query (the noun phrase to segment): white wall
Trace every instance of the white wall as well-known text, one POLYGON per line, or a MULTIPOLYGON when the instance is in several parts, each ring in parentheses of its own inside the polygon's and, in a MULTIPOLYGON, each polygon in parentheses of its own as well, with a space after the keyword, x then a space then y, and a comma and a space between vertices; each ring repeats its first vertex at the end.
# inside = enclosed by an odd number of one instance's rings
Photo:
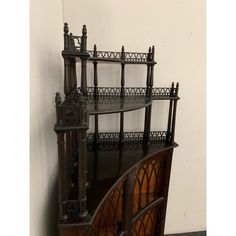
MULTIPOLYGON (((169 86, 172 81, 180 81, 180 99, 177 114, 176 140, 180 145, 175 151, 174 156, 166 224, 166 233, 173 233, 206 230, 205 189, 205 162, 206 154, 205 125, 205 100, 206 96, 205 89, 205 0, 119 0, 101 0, 97 1, 87 0, 64 0, 64 21, 68 21, 71 31, 80 36, 82 24, 86 24, 88 29, 88 46, 91 50, 95 42, 99 50, 120 50, 123 44, 128 51, 147 51, 148 46, 156 45, 158 63, 155 68, 155 86, 169 86)), ((130 66, 126 74, 127 80, 127 86, 141 86, 145 84, 146 72, 145 67, 138 67, 130 66)), ((111 85, 119 85, 120 77, 120 66, 110 69, 106 66, 99 66, 100 85, 109 85, 112 79, 116 81, 111 85)), ((164 117, 159 117, 160 112, 167 112, 167 106, 163 103, 154 105, 152 128, 165 128, 164 117)), ((137 129, 144 122, 141 110, 127 114, 126 126, 127 130, 137 129)), ((105 118, 101 123, 102 130, 118 129, 118 117, 113 115, 114 120, 105 118)), ((92 73, 88 72, 90 78, 92 73)))
POLYGON ((51 0, 31 0, 30 15, 30 117, 30 181, 30 236, 51 236, 56 235, 57 213, 57 153, 56 136, 53 130, 55 119, 55 115, 54 96, 56 91, 62 91, 63 81, 63 62, 61 56, 61 52, 63 45, 63 34, 62 29, 63 25, 62 12, 62 5, 61 1, 51 0))

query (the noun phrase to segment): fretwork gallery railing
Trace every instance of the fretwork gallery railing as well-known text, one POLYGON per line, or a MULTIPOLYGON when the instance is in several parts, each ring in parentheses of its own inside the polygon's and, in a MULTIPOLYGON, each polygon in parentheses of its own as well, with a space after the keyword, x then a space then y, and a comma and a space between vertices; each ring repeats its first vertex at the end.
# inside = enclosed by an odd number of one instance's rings
POLYGON ((103 51, 89 50, 88 52, 90 56, 89 59, 90 60, 94 61, 99 60, 118 62, 123 62, 127 63, 131 62, 136 63, 150 63, 151 61, 150 59, 151 57, 149 53, 142 53, 130 52, 126 52, 122 53, 122 51, 120 52, 107 51, 103 51))
MULTIPOLYGON (((122 88, 118 87, 98 87, 96 88, 92 87, 88 87, 88 96, 101 97, 106 97, 121 96, 122 88)), ((153 100, 170 99, 178 99, 177 88, 175 87, 163 87, 155 88, 156 87, 152 88, 152 93, 151 97, 153 100)), ((147 94, 147 88, 145 87, 125 87, 124 90, 124 97, 137 96, 137 97, 142 96, 146 96, 147 94)))

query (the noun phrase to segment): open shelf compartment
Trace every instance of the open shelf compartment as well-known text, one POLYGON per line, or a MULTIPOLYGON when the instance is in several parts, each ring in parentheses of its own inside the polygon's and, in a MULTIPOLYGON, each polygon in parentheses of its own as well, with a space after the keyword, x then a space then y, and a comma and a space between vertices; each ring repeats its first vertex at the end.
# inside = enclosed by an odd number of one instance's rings
MULTIPOLYGON (((107 193, 122 176, 141 161, 150 156, 162 150, 169 149, 178 146, 176 143, 168 143, 166 138, 167 132, 165 131, 151 131, 150 136, 150 144, 148 145, 143 144, 143 132, 125 132, 124 135, 125 136, 123 145, 119 141, 119 132, 111 132, 99 133, 99 141, 94 138, 96 138, 94 133, 88 133, 87 137, 88 159, 88 172, 87 177, 88 181, 87 194, 87 202, 89 215, 92 216, 102 200, 107 193)), ((71 168, 68 186, 69 186, 67 197, 63 203, 67 215, 66 216, 65 222, 79 222, 80 220, 78 214, 79 204, 77 199, 78 193, 78 182, 77 184, 78 171, 77 167, 78 163, 75 162, 70 164, 71 168)), ((90 218, 86 219, 90 221, 90 218)))

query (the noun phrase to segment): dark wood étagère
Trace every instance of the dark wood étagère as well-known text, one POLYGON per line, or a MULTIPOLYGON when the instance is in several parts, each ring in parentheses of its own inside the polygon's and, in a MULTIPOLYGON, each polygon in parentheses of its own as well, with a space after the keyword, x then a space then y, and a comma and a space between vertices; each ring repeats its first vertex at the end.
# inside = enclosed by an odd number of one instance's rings
POLYGON ((87 50, 87 30, 84 24, 81 36, 76 36, 69 32, 68 23, 64 23, 64 49, 62 53, 64 61, 64 98, 57 92, 55 98, 57 119, 54 129, 57 135, 58 155, 59 212, 58 226, 60 236, 125 236, 164 236, 164 230, 173 149, 178 146, 175 142, 175 126, 179 84, 172 83, 170 87, 153 87, 154 82, 155 50, 154 46, 150 47, 146 53, 126 52, 123 45, 120 52, 106 51, 99 51, 95 44, 93 50, 87 50), (118 63, 121 67, 120 87, 99 87, 99 63, 118 63), (166 130, 151 130, 152 104, 155 100, 166 100, 169 104, 168 118, 166 122, 166 130), (144 65, 147 69, 146 87, 126 87, 125 69, 130 64, 144 65), (125 131, 125 112, 144 109, 145 117, 143 130, 134 132, 125 131), (120 128, 115 132, 104 132, 99 130, 99 115, 111 113, 118 113, 120 118, 120 128), (93 63, 93 87, 87 87, 87 63, 93 63), (81 66, 80 85, 77 85, 76 68, 79 64, 81 66), (94 132, 90 132, 89 116, 94 116, 94 132))

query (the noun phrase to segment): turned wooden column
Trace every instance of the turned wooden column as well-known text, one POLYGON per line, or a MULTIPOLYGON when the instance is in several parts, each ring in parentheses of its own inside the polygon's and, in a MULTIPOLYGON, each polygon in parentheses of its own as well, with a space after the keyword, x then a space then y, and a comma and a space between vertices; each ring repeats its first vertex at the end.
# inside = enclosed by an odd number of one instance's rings
MULTIPOLYGON (((66 190, 67 183, 66 174, 66 170, 67 166, 65 148, 65 133, 66 132, 62 131, 61 132, 57 132, 57 136, 58 156, 58 176, 59 196, 59 219, 62 220, 66 219, 67 217, 64 212, 64 210, 63 203, 65 199, 64 198, 66 190)), ((62 124, 62 116, 61 101, 61 97, 59 93, 56 93, 55 101, 56 105, 56 109, 57 123, 58 125, 62 124)))
POLYGON ((83 95, 87 95, 87 60, 89 56, 87 50, 87 30, 85 25, 83 25, 81 41, 81 52, 80 56, 81 60, 81 91, 83 95))
POLYGON ((86 217, 88 213, 86 203, 87 198, 86 197, 87 177, 87 131, 88 127, 86 125, 87 115, 85 102, 83 98, 84 97, 81 97, 79 103, 79 118, 80 128, 78 131, 78 191, 79 211, 79 217, 82 218, 86 217))

